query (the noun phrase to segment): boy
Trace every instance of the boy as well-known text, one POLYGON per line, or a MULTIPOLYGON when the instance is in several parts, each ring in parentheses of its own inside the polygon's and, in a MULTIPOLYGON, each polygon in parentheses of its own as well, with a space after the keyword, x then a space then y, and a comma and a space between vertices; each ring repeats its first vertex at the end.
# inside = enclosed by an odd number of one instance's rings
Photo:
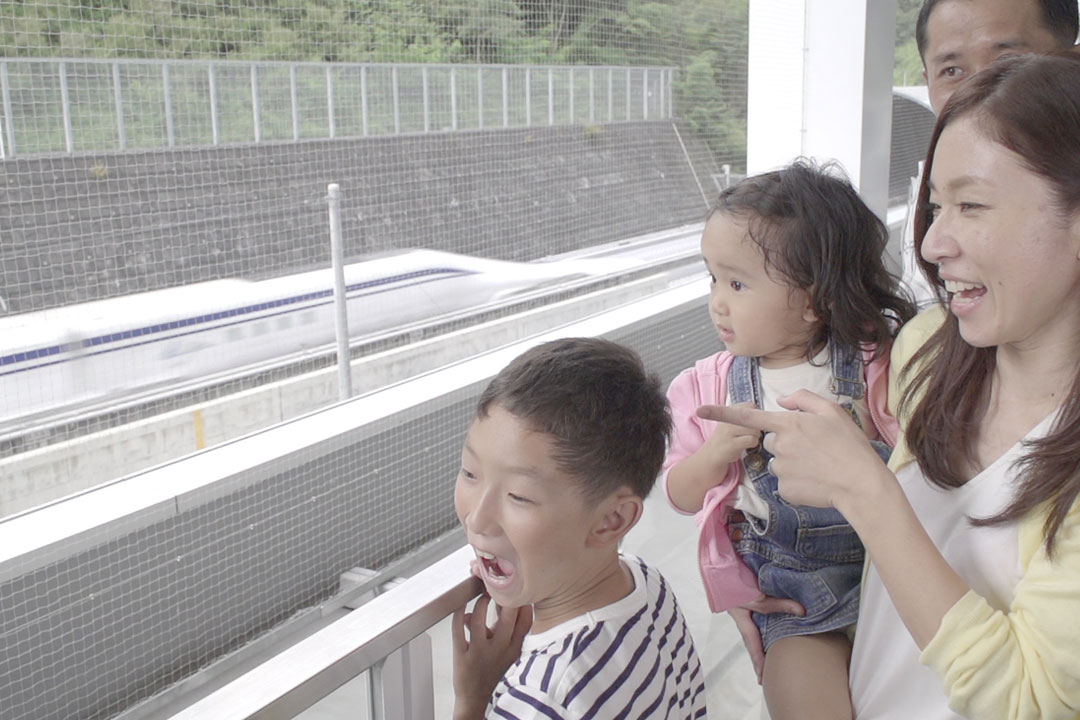
POLYGON ((476 553, 472 571, 484 582, 486 593, 468 615, 461 607, 453 618, 455 720, 489 717, 542 718, 705 718, 705 692, 699 661, 680 609, 663 576, 639 559, 619 554, 619 542, 638 520, 661 466, 671 426, 664 392, 633 351, 600 338, 574 338, 546 342, 522 354, 495 377, 480 398, 476 416, 467 434, 455 490, 455 508, 476 553), (487 609, 492 600, 498 609, 494 627, 487 627, 487 609))

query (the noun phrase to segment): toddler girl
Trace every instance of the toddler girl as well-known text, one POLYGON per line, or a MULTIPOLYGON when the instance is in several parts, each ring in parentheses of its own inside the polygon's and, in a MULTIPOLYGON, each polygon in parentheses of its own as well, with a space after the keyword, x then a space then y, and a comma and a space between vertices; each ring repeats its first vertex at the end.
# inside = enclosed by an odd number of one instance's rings
POLYGON ((750 429, 697 418, 698 405, 747 403, 764 410, 781 410, 783 397, 803 387, 843 405, 886 460, 898 428, 886 408, 889 346, 897 328, 914 314, 914 308, 882 263, 888 232, 846 181, 807 162, 798 161, 784 169, 748 178, 722 192, 709 211, 700 246, 711 281, 709 313, 726 350, 701 360, 675 378, 668 391, 675 431, 664 467, 667 498, 678 511, 697 514, 701 568, 710 607, 715 612, 731 610, 753 655, 758 632, 765 659, 754 658, 772 720, 794 717, 852 717, 847 686, 848 632, 856 620, 864 551, 856 534, 836 510, 790 505, 778 497, 776 480, 760 435, 750 429), (768 598, 788 598, 805 610, 802 615, 774 611, 778 603, 768 598), (831 706, 827 700, 840 698, 840 706, 831 706))

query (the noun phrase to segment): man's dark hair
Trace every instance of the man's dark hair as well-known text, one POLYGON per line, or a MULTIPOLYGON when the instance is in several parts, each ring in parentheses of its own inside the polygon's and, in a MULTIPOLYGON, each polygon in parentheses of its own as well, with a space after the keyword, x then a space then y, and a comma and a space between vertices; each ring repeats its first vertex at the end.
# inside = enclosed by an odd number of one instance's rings
MULTIPOLYGON (((1061 49, 1066 49, 1076 43, 1080 19, 1078 15, 1078 5, 1076 0, 1037 0, 1037 4, 1041 11, 1042 24, 1059 42, 1061 49)), ((915 35, 919 53, 925 65, 925 53, 928 40, 927 35, 927 27, 929 18, 935 8, 942 3, 951 0, 926 0, 923 5, 917 18, 915 35)))
POLYGON ((497 405, 537 431, 554 437, 554 461, 560 471, 578 480, 587 499, 593 503, 626 486, 643 499, 650 493, 661 468, 672 426, 666 397, 658 376, 647 371, 638 355, 631 349, 601 338, 566 338, 543 343, 519 355, 491 381, 478 400, 477 417, 484 418, 497 405))

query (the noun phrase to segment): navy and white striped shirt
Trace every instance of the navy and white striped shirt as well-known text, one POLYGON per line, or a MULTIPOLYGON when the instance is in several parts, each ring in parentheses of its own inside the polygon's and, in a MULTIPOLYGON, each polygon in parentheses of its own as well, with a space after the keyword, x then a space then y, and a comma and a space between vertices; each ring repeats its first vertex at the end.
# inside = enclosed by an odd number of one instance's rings
POLYGON ((706 718, 705 691, 702 671, 688 628, 671 589, 660 573, 636 557, 623 555, 622 561, 632 572, 636 587, 631 594, 619 601, 573 619, 540 634, 526 636, 520 659, 508 670, 496 688, 486 713, 487 718, 573 720, 595 718, 599 720, 658 718, 685 720, 706 718))

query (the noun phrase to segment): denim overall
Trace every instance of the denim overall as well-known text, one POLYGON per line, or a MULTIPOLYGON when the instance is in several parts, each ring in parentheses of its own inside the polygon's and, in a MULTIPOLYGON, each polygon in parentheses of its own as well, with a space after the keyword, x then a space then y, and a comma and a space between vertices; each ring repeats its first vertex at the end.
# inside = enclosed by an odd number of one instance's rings
MULTIPOLYGON (((760 591, 768 596, 794 599, 806 609, 804 618, 782 613, 765 614, 754 612, 753 617, 760 631, 765 649, 780 637, 842 630, 856 621, 864 554, 864 549, 856 533, 837 510, 789 504, 779 496, 777 478, 768 471, 768 462, 772 456, 760 445, 746 453, 742 461, 746 476, 769 508, 768 521, 749 515, 737 520, 742 513, 735 512, 728 522, 735 549, 757 577, 760 591)), ((863 365, 859 354, 853 349, 830 344, 832 381, 829 389, 843 398, 860 399, 864 396, 863 365)), ((757 358, 735 357, 729 373, 730 403, 751 402, 762 408, 760 380, 757 358)), ((883 459, 888 460, 890 449, 885 443, 876 440, 873 445, 883 459)), ((842 403, 856 419, 851 400, 842 403)))

